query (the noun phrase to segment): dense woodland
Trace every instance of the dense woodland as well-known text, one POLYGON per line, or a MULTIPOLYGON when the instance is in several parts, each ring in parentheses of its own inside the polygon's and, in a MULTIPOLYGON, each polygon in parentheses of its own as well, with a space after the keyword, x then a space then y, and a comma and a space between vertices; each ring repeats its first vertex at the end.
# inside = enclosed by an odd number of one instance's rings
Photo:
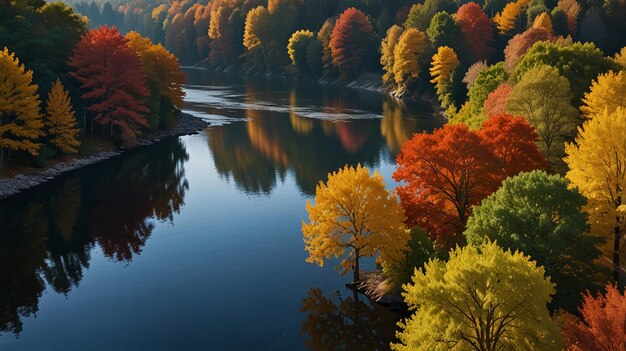
POLYGON ((129 32, 123 37, 115 27, 104 26, 88 31, 89 20, 62 3, 48 3, 36 1, 0 1, 0 71, 3 79, 0 83, 0 175, 5 158, 12 159, 13 165, 42 166, 49 160, 78 153, 88 154, 103 144, 93 141, 99 138, 118 145, 134 145, 142 134, 169 128, 176 123, 184 94, 181 87, 185 80, 176 57, 164 48, 135 32, 129 32), (88 145, 81 150, 82 142, 88 145))
POLYGON ((269 73, 344 82, 378 75, 391 93, 406 97, 436 94, 448 123, 431 133, 418 133, 402 144, 393 178, 401 184, 395 191, 387 190, 382 176, 360 166, 342 168, 317 185, 314 203, 306 203, 310 220, 301 225, 309 262, 321 265, 330 257, 341 257, 340 273, 349 274, 374 296, 401 292, 412 314, 399 325, 398 341, 390 346, 395 350, 618 350, 626 348, 626 297, 621 259, 626 231, 626 81, 626 1, 531 0, 470 2, 427 0, 422 2, 371 0, 300 0, 128 1, 99 3, 71 2, 77 13, 64 4, 3 0, 0 25, 0 69, 8 78, 0 82, 0 161, 7 151, 37 155, 43 146, 61 154, 75 152, 86 135, 108 137, 120 144, 132 144, 144 133, 173 125, 183 100, 179 62, 239 72, 269 73), (366 274, 360 271, 360 258, 376 256, 380 271, 366 274), (47 97, 43 114, 39 111, 43 97, 47 97))

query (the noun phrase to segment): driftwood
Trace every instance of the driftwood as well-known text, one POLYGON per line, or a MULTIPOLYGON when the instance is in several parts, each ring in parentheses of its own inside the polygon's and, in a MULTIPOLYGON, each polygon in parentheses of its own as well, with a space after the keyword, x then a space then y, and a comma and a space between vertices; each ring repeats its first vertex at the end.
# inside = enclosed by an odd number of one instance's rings
POLYGON ((376 270, 372 272, 361 272, 359 281, 346 284, 346 287, 354 291, 364 295, 374 302, 397 311, 404 312, 408 311, 408 307, 404 301, 400 293, 393 291, 390 285, 386 280, 380 270, 376 270))

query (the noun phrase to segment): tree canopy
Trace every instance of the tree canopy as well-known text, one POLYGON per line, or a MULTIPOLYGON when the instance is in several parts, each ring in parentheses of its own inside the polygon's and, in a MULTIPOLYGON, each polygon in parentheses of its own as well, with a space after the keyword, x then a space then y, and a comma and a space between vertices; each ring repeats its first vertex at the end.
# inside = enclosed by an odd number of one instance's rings
POLYGON ((359 165, 355 167, 346 167, 328 175, 327 184, 320 182, 316 189, 315 205, 307 201, 307 210, 309 214, 309 223, 302 223, 305 246, 310 255, 307 261, 322 266, 326 258, 343 256, 341 263, 341 274, 354 271, 354 282, 359 281, 359 261, 361 257, 377 256, 380 261, 392 263, 402 260, 409 235, 403 224, 404 215, 395 193, 386 190, 383 177, 376 172, 371 175, 369 169, 359 165))
POLYGON ((514 177, 505 180, 500 188, 477 206, 468 220, 465 234, 468 243, 480 247, 484 242, 495 241, 503 248, 522 252, 545 268, 547 275, 551 277, 557 286, 556 305, 574 311, 578 302, 578 292, 593 286, 590 278, 596 276, 594 260, 600 256, 600 252, 596 247, 601 240, 588 234, 587 214, 582 210, 587 201, 576 189, 569 189, 569 182, 558 175, 549 175, 541 170, 527 173, 521 173, 514 177))
POLYGON ((546 306, 555 290, 549 278, 544 277, 544 269, 522 253, 503 250, 494 243, 487 243, 479 248, 468 246, 451 251, 449 261, 432 260, 414 274, 412 284, 405 285, 404 297, 413 313, 411 317, 400 324, 401 330, 398 334, 400 342, 392 344, 392 351, 422 350, 446 351, 451 350, 471 350, 482 351, 502 349, 515 350, 562 350, 563 342, 557 322, 551 319, 546 306))

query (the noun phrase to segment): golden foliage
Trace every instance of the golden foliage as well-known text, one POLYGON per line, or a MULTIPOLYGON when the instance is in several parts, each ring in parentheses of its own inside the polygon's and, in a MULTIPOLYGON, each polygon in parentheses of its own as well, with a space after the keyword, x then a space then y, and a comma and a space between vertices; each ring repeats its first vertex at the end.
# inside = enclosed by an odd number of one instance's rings
POLYGON ((516 2, 509 2, 502 11, 494 16, 494 21, 500 33, 505 34, 509 33, 515 29, 517 21, 521 14, 521 6, 516 2))
POLYGON ((393 69, 394 69, 394 50, 401 36, 403 31, 401 27, 397 25, 392 25, 387 31, 386 36, 383 40, 381 44, 381 55, 380 62, 383 68, 384 73, 383 78, 383 82, 389 84, 395 81, 393 69))
MULTIPOLYGON (((601 234, 614 240, 620 240, 626 231, 626 207, 623 199, 626 199, 626 131, 626 109, 618 106, 613 112, 605 110, 585 122, 583 127, 579 128, 579 134, 574 143, 568 143, 565 148, 566 154, 565 161, 570 169, 566 176, 571 182, 588 200, 586 208, 592 228, 592 232, 601 234)), ((619 266, 613 269, 619 272, 619 266)))
MULTIPOLYGON (((183 89, 183 85, 186 80, 184 73, 180 70, 180 65, 177 58, 160 44, 155 44, 148 38, 142 36, 138 33, 133 31, 125 35, 128 40, 128 46, 135 51, 140 58, 152 97, 154 97, 159 101, 163 98, 167 99, 173 108, 178 110, 182 109, 185 93, 183 89)), ((151 106, 151 112, 159 114, 161 118, 172 111, 165 111, 169 106, 159 103, 159 106, 151 106)))
POLYGON ((315 34, 309 30, 299 30, 294 32, 289 39, 287 48, 289 57, 293 65, 297 66, 306 65, 306 49, 309 42, 314 38, 315 34))
POLYGON ((616 53, 613 59, 616 63, 620 65, 622 69, 626 69, 626 47, 624 47, 617 53, 616 53))
POLYGON ((270 13, 264 6, 258 6, 247 13, 244 31, 243 44, 249 51, 257 47, 265 45, 264 41, 268 39, 266 34, 269 32, 270 20, 270 13))
POLYGON ((59 79, 53 84, 46 103, 46 117, 44 123, 47 133, 50 138, 50 142, 59 150, 65 153, 76 153, 80 143, 78 137, 80 129, 76 128, 76 124, 75 114, 71 103, 69 94, 64 88, 59 79))
POLYGON ((455 52, 451 47, 443 46, 439 47, 437 53, 433 57, 430 72, 432 78, 431 83, 439 84, 443 84, 449 81, 452 73, 460 63, 457 56, 455 52))
POLYGON ((381 135, 384 137, 389 148, 392 153, 398 153, 401 149, 402 145, 415 133, 419 131, 419 123, 414 119, 405 118, 405 113, 404 106, 401 101, 397 102, 383 101, 383 117, 381 120, 380 127, 381 135))
POLYGON ((580 108, 583 114, 587 118, 592 118, 605 112, 612 113, 619 107, 626 107, 626 74, 622 71, 616 72, 610 71, 604 74, 600 74, 597 79, 592 84, 589 92, 585 93, 583 100, 583 104, 580 108))
POLYGON ((403 258, 409 235, 404 225, 404 215, 395 192, 386 190, 383 177, 375 171, 371 176, 368 168, 359 165, 355 168, 347 166, 329 175, 327 183, 320 182, 316 190, 315 204, 307 203, 306 207, 309 214, 309 223, 302 222, 302 230, 306 249, 310 254, 306 261, 322 266, 326 258, 344 256, 340 266, 342 275, 354 269, 355 281, 358 281, 359 258, 378 255, 379 261, 396 262, 403 258))
POLYGON ((425 51, 427 47, 427 42, 426 35, 422 32, 414 28, 409 28, 401 35, 394 49, 394 75, 396 83, 400 88, 405 88, 417 78, 420 73, 419 58, 425 51))
POLYGON ((0 71, 1 75, 0 84, 0 160, 2 156, 2 149, 23 150, 35 156, 41 146, 36 141, 42 134, 43 123, 41 118, 39 96, 37 92, 38 85, 32 83, 32 71, 26 71, 24 65, 21 65, 15 55, 4 48, 0 53, 0 71))
POLYGON ((549 15, 545 12, 543 12, 535 18, 532 28, 543 28, 551 35, 553 35, 553 28, 552 21, 549 15))

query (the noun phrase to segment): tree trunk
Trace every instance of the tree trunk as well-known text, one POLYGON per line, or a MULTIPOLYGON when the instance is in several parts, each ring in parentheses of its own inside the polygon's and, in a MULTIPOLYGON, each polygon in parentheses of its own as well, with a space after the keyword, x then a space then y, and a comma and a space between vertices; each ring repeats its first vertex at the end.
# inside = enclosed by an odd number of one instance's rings
POLYGON ((353 272, 354 272, 353 280, 354 282, 355 283, 359 281, 360 272, 359 271, 359 259, 360 251, 359 249, 355 249, 355 260, 353 272))
POLYGON ((614 280, 618 287, 621 287, 619 280, 620 276, 620 245, 621 235, 620 226, 616 225, 614 229, 614 241, 613 264, 613 276, 614 280))

